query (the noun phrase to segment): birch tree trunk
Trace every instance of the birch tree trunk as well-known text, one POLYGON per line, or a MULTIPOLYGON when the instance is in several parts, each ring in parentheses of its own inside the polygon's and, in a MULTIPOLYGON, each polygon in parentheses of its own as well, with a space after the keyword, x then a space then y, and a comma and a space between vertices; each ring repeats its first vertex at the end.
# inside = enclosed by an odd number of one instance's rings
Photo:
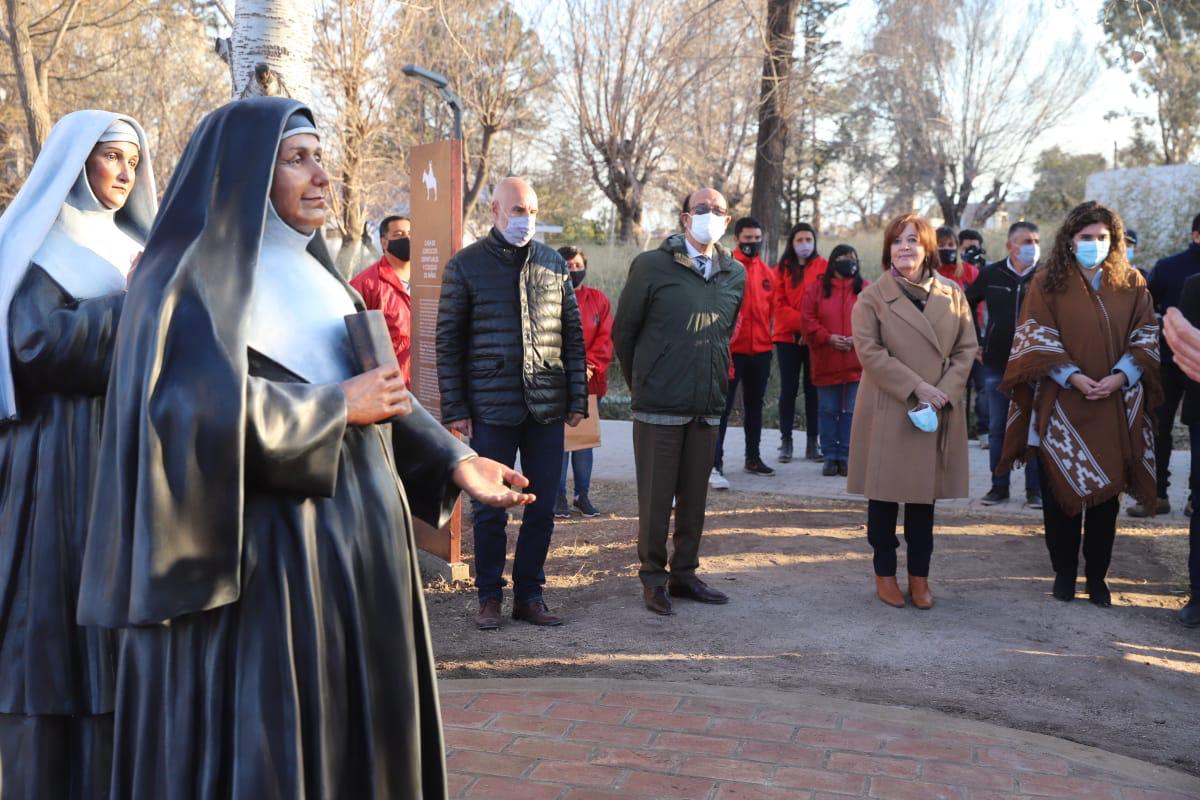
POLYGON ((313 99, 312 79, 315 15, 312 0, 236 0, 230 58, 233 98, 261 94, 285 94, 306 103, 313 99), (282 91, 266 92, 255 89, 255 66, 261 63, 266 64, 281 82, 282 91))

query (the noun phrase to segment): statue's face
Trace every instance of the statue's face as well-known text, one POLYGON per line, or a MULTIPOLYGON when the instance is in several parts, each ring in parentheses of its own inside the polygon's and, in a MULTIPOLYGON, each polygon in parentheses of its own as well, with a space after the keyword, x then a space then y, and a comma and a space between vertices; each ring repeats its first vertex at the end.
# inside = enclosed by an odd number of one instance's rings
POLYGON ((293 228, 304 233, 310 233, 319 229, 325 222, 327 207, 326 197, 329 184, 329 178, 321 163, 322 153, 319 138, 312 134, 298 134, 282 140, 277 156, 270 195, 271 201, 280 217, 293 228))
POLYGON ((85 167, 88 183, 97 199, 109 209, 117 210, 125 205, 136 181, 136 168, 140 160, 140 151, 136 145, 126 142, 103 142, 96 145, 87 159, 85 167))

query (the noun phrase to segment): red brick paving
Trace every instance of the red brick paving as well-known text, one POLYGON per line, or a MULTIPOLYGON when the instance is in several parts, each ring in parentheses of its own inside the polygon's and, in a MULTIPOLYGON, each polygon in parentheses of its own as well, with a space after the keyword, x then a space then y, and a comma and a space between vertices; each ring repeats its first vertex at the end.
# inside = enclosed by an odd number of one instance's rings
POLYGON ((788 708, 778 692, 760 702, 712 697, 720 691, 683 688, 644 692, 638 683, 611 693, 588 688, 613 683, 580 681, 580 691, 538 691, 530 681, 443 682, 443 708, 451 797, 529 800, 843 800, 854 798, 895 800, 1200 800, 1200 784, 1187 776, 1124 759, 1098 763, 1098 753, 1065 742, 1053 752, 1028 744, 1030 737, 1001 728, 974 723, 975 733, 930 724, 927 716, 905 721, 903 709, 888 709, 887 719, 880 719, 871 707, 847 702, 843 710, 788 708), (480 690, 479 684, 506 688, 480 690))

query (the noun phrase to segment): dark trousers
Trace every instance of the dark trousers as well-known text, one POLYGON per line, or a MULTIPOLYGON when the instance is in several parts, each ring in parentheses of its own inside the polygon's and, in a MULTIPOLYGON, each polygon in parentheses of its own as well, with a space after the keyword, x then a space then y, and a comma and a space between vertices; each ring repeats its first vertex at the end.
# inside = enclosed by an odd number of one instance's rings
POLYGON ((1103 581, 1109 569, 1116 530, 1116 523, 1120 508, 1119 497, 1113 497, 1103 503, 1086 509, 1081 514, 1069 515, 1061 508, 1047 481, 1043 476, 1042 483, 1043 512, 1046 544, 1055 574, 1077 575, 1082 532, 1082 548, 1085 561, 1085 576, 1088 581, 1103 581))
MULTIPOLYGON (((1188 563, 1192 599, 1200 601, 1200 514, 1194 512, 1191 517, 1189 528, 1189 558, 1188 563)), ((1199 425, 1194 425, 1190 427, 1191 435, 1191 458, 1193 464, 1200 460, 1200 436, 1197 436, 1199 425)), ((1193 469, 1191 482, 1190 486, 1193 496, 1197 496, 1197 491, 1200 487, 1200 479, 1196 478, 1197 470, 1193 469)))
MULTIPOLYGON (((996 469, 1001 457, 1008 413, 1009 397, 998 389, 1003 377, 1003 371, 986 365, 981 365, 984 382, 984 391, 989 403, 989 457, 993 487, 1008 491, 1010 486, 1010 471, 997 474, 996 469)), ((1024 465, 1026 491, 1040 491, 1040 465, 1035 458, 1024 465)))
POLYGON ((808 441, 815 441, 817 434, 817 393, 811 381, 811 366, 808 346, 786 343, 776 343, 775 348, 780 367, 781 386, 779 404, 780 429, 782 441, 791 441, 795 422, 795 412, 797 396, 802 386, 804 391, 805 428, 808 441))
POLYGON ((639 577, 646 587, 666 586, 669 578, 672 583, 688 583, 693 579, 699 564, 699 546, 703 530, 709 475, 712 468, 717 428, 696 419, 684 425, 657 425, 634 420, 633 439, 639 514, 638 533, 639 577), (668 566, 667 539, 671 521, 673 499, 675 525, 669 573, 668 566))
POLYGON ((716 447, 714 465, 718 470, 723 469, 723 445, 729 417, 734 405, 738 384, 743 388, 743 420, 746 461, 760 459, 760 449, 764 401, 771 370, 772 354, 768 352, 759 354, 733 354, 735 374, 728 390, 725 409, 721 419, 716 447))
MULTIPOLYGON (((867 529, 868 540, 874 550, 873 561, 876 575, 882 577, 895 576, 897 571, 897 551, 899 543, 896 533, 899 503, 869 499, 867 529)), ((904 534, 907 547, 908 575, 928 578, 933 547, 933 526, 934 504, 905 503, 904 520, 904 534)))
POLYGON ((970 396, 973 390, 975 395, 974 408, 976 416, 976 435, 990 435, 990 406, 985 386, 983 366, 981 362, 975 361, 973 363, 967 386, 968 407, 970 407, 970 396))
MULTIPOLYGON (((544 566, 554 526, 553 510, 561 471, 565 428, 562 422, 541 424, 528 417, 518 426, 502 426, 474 420, 471 445, 478 455, 515 467, 516 457, 520 453, 521 471, 531 483, 527 490, 538 497, 533 504, 524 507, 516 545, 512 573, 515 602, 524 603, 541 599, 545 581, 544 566)), ((505 582, 502 576, 506 559, 507 537, 506 532, 507 510, 488 506, 472 501, 476 584, 480 600, 502 599, 505 582)))
MULTIPOLYGON (((1159 498, 1167 498, 1170 481, 1170 458, 1173 448, 1173 439, 1172 435, 1175 418, 1187 387, 1187 378, 1174 363, 1162 363, 1160 370, 1163 392, 1163 402, 1158 411, 1158 425, 1155 437, 1155 452, 1157 479, 1157 493, 1159 498)), ((1196 464, 1194 458, 1190 465, 1189 485, 1195 482, 1197 473, 1196 464)), ((1189 433, 1192 440, 1192 448, 1195 453, 1195 436, 1190 428, 1189 433)))

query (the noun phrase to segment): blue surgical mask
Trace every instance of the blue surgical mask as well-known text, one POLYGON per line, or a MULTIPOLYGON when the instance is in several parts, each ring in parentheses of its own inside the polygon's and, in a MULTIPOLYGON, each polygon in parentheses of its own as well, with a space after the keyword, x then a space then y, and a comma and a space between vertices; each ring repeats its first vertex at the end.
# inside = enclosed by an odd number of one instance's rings
POLYGON ((535 218, 530 216, 515 216, 509 218, 505 227, 501 234, 507 242, 515 247, 523 247, 532 240, 535 230, 535 218))
POLYGON ((1024 265, 1029 266, 1035 265, 1040 258, 1040 246, 1035 243, 1028 243, 1020 246, 1018 256, 1020 260, 1024 265))
POLYGON ((921 403, 909 411, 908 415, 914 426, 919 430, 926 432, 936 432, 938 428, 938 421, 937 412, 927 403, 921 403))
POLYGON ((1092 269, 1103 262, 1109 251, 1109 244, 1107 240, 1102 241, 1094 240, 1084 240, 1076 243, 1075 250, 1075 256, 1080 266, 1085 269, 1092 269))
POLYGON ((1135 256, 1135 252, 1134 248, 1126 248, 1126 255, 1127 259, 1131 264, 1133 261, 1135 256))

